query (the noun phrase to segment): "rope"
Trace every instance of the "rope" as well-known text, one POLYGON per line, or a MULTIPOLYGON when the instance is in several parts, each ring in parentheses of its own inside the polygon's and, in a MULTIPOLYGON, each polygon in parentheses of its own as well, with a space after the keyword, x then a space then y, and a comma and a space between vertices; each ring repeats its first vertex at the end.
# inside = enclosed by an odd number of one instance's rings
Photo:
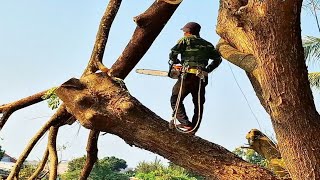
POLYGON ((237 85, 245 99, 248 106, 250 110, 258 125, 260 129, 262 129, 260 125, 259 121, 257 117, 253 111, 253 110, 247 98, 239 84, 230 65, 230 63, 228 63, 228 65, 230 69, 234 79, 237 85))
POLYGON ((177 117, 177 111, 180 104, 181 94, 182 94, 182 90, 184 79, 185 72, 181 76, 181 81, 180 85, 179 92, 176 104, 174 110, 174 117, 173 115, 174 126, 176 130, 182 133, 190 133, 192 132, 199 126, 201 117, 201 104, 200 100, 201 88, 201 81, 204 79, 200 78, 199 79, 198 98, 198 117, 196 125, 190 130, 187 130, 185 131, 181 129, 177 126, 177 120, 176 115, 177 117))

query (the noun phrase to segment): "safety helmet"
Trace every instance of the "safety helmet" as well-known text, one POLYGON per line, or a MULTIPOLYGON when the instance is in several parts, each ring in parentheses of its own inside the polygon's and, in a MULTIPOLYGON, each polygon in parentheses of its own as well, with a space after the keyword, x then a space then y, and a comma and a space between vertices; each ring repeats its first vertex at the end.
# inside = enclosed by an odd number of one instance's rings
POLYGON ((199 35, 199 34, 201 27, 198 23, 194 22, 189 22, 182 28, 180 29, 183 30, 185 32, 189 32, 194 35, 199 35))

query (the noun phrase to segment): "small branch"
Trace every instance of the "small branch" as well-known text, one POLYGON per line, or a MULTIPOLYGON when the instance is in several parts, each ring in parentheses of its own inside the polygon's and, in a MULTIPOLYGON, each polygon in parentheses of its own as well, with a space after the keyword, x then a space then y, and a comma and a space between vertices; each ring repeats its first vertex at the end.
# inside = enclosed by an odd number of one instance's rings
POLYGON ((56 147, 56 141, 59 128, 59 126, 52 126, 50 129, 48 139, 48 147, 50 162, 50 167, 49 180, 56 180, 57 178, 57 177, 58 159, 56 147))
POLYGON ((86 180, 90 174, 94 165, 98 158, 97 153, 98 155, 98 150, 97 145, 100 131, 91 130, 88 139, 88 143, 86 148, 87 152, 87 156, 86 163, 83 169, 82 170, 80 177, 80 180, 86 180))
POLYGON ((9 110, 7 111, 6 111, 3 113, 1 118, 0 119, 0 131, 1 131, 3 127, 13 112, 9 110))
POLYGON ((256 58, 251 54, 246 54, 240 51, 233 47, 226 41, 222 39, 220 39, 216 47, 222 56, 224 58, 235 65, 239 67, 247 72, 251 72, 256 69, 258 65, 257 66, 256 58))
POLYGON ((48 91, 46 90, 41 92, 40 92, 31 96, 27 97, 11 103, 0 106, 0 113, 4 114, 3 115, 0 120, 0 130, 1 130, 7 121, 11 114, 18 110, 26 107, 37 103, 43 101, 42 96, 48 91))
POLYGON ((38 165, 37 169, 35 171, 32 175, 33 176, 30 176, 28 180, 36 180, 44 168, 48 160, 49 152, 48 148, 46 148, 45 152, 41 161, 38 165))
POLYGON ((25 160, 28 156, 35 145, 39 140, 48 130, 51 126, 57 124, 59 121, 70 118, 71 116, 71 114, 70 114, 66 111, 64 106, 61 106, 57 111, 55 115, 51 117, 51 118, 35 135, 29 142, 27 146, 22 153, 17 161, 15 165, 11 171, 7 179, 8 180, 12 180, 17 177, 20 171, 21 167, 25 160))
POLYGON ((102 61, 105 49, 106 44, 108 39, 109 33, 110 30, 115 17, 120 7, 122 0, 110 0, 105 12, 102 18, 100 23, 98 32, 97 34, 95 43, 92 54, 87 67, 85 70, 84 75, 85 75, 96 72, 98 70, 100 70, 104 72, 108 71, 108 67, 107 69, 102 63, 102 61))

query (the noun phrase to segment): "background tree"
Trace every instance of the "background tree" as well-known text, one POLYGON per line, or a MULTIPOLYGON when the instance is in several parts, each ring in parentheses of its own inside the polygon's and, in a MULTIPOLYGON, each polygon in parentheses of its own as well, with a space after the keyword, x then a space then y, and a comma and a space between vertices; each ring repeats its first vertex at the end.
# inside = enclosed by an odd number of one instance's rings
POLYGON ((5 150, 2 149, 2 146, 0 146, 0 161, 2 159, 5 153, 5 150))
MULTIPOLYGON (((102 159, 97 161, 97 162, 93 168, 88 178, 93 180, 98 179, 120 180, 124 180, 129 179, 129 176, 125 174, 120 172, 122 170, 126 168, 127 166, 126 161, 112 156, 113 157, 106 157, 102 159)), ((85 165, 86 161, 86 156, 85 156, 71 160, 68 164, 68 171, 65 173, 61 175, 61 178, 65 180, 69 180, 78 179, 80 178, 81 171, 85 165)))
POLYGON ((263 167, 267 167, 268 163, 268 161, 263 157, 255 151, 252 149, 243 148, 239 147, 240 148, 236 148, 233 152, 243 159, 251 163, 259 165, 263 167))
POLYGON ((160 160, 156 159, 152 162, 146 162, 144 161, 139 163, 135 169, 135 177, 140 179, 147 180, 200 180, 204 179, 204 178, 200 176, 194 175, 183 168, 178 166, 171 163, 167 166, 163 165, 160 160))

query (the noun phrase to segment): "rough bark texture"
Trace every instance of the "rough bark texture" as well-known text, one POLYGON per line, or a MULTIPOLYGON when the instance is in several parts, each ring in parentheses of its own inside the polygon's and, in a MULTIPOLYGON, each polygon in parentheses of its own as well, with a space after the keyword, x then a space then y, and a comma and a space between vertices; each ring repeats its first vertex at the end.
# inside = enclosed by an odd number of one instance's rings
POLYGON ((301 180, 320 179, 320 119, 315 107, 307 76, 307 71, 304 60, 301 40, 300 17, 301 5, 302 1, 298 0, 292 0, 280 1, 276 0, 260 1, 251 0, 247 1, 231 0, 220 1, 220 7, 217 31, 222 38, 240 51, 252 55, 257 58, 258 68, 251 73, 248 73, 250 79, 262 104, 271 117, 281 153, 285 161, 289 171, 293 179, 301 180))
POLYGON ((94 165, 98 159, 98 149, 97 145, 100 132, 100 131, 91 130, 88 139, 88 143, 86 148, 87 152, 86 162, 81 172, 80 178, 78 179, 82 180, 86 180, 89 177, 90 173, 92 170, 94 165))
POLYGON ((168 122, 162 119, 144 106, 128 93, 122 82, 115 81, 108 76, 101 74, 93 74, 83 78, 80 80, 72 79, 62 85, 57 91, 58 96, 65 102, 67 108, 79 121, 84 127, 114 134, 124 139, 127 143, 150 151, 158 154, 181 166, 212 179, 276 179, 269 171, 254 165, 247 163, 232 153, 220 146, 209 142, 198 137, 183 134, 168 128, 168 122))
POLYGON ((114 77, 118 77, 119 78, 124 79, 140 60, 150 47, 165 25, 175 11, 178 5, 169 4, 165 2, 159 1, 160 2, 155 2, 142 14, 134 18, 134 20, 137 24, 137 28, 132 36, 132 38, 121 55, 113 65, 110 70, 109 74, 114 77))

